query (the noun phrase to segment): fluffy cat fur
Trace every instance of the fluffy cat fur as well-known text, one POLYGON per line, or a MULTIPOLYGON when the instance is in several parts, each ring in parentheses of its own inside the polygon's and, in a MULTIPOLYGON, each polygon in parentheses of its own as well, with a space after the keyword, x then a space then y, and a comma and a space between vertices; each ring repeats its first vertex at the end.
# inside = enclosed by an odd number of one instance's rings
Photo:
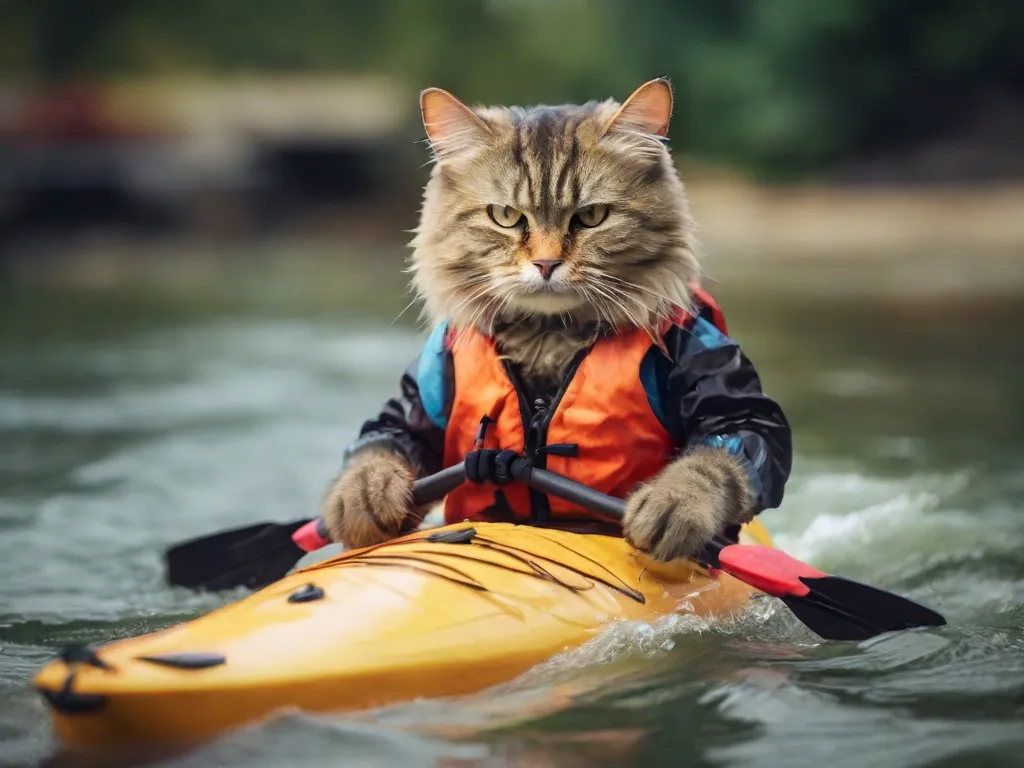
MULTIPOLYGON (((412 282, 431 325, 445 320, 456 330, 473 328, 495 338, 498 350, 515 367, 531 398, 549 398, 557 389, 575 353, 611 330, 629 326, 645 328, 654 336, 659 323, 677 307, 690 307, 689 285, 700 276, 694 227, 684 189, 664 142, 672 109, 672 92, 666 79, 646 82, 623 104, 610 100, 559 106, 470 108, 444 90, 432 88, 421 93, 421 112, 435 162, 425 193, 411 260, 412 282), (559 264, 545 280, 537 267, 540 260, 559 264)), ((751 518, 753 502, 743 467, 725 451, 707 448, 680 457, 628 498, 624 534, 633 545, 663 560, 694 554, 713 533, 751 518)), ((354 547, 369 545, 398 534, 410 509, 412 472, 393 454, 377 449, 349 464, 326 499, 323 510, 334 538, 354 547)))
POLYGON ((405 461, 392 451, 377 448, 361 451, 354 455, 325 498, 322 510, 332 541, 344 542, 348 547, 364 547, 380 543, 401 534, 408 526, 408 520, 413 503, 414 472, 405 461))

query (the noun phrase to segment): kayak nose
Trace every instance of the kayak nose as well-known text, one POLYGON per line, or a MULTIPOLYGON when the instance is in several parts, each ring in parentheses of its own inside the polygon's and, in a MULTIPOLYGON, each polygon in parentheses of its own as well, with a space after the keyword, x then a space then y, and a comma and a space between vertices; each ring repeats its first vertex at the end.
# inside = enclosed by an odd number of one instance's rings
POLYGON ((56 662, 61 662, 67 666, 68 672, 61 687, 57 690, 38 684, 36 689, 51 708, 60 714, 86 714, 96 712, 102 709, 106 700, 104 696, 96 694, 84 694, 74 690, 74 685, 79 665, 84 664, 109 672, 115 671, 113 667, 99 658, 94 649, 86 645, 69 645, 61 649, 56 656, 56 662))

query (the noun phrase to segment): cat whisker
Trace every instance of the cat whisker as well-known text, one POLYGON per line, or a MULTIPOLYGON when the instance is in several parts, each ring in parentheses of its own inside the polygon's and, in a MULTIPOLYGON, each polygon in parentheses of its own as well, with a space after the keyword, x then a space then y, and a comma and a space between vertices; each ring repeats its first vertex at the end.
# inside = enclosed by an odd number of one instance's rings
POLYGON ((635 325, 642 327, 650 327, 654 325, 659 314, 659 308, 657 304, 653 307, 643 301, 638 297, 620 289, 613 285, 608 285, 603 288, 635 304, 645 317, 643 322, 635 321, 635 325))
MULTIPOLYGON (((599 298, 591 301, 601 314, 601 298, 616 310, 620 312, 634 325, 642 328, 645 324, 640 321, 626 306, 604 287, 593 284, 585 287, 585 292, 589 294, 592 290, 599 298)), ((604 318, 615 326, 616 318, 611 314, 604 318)))
POLYGON ((609 280, 619 283, 627 287, 650 292, 654 292, 647 287, 625 279, 613 274, 595 269, 590 268, 587 273, 602 279, 609 280))
MULTIPOLYGON (((474 277, 452 285, 446 285, 442 290, 430 290, 424 289, 419 292, 418 298, 428 299, 440 296, 451 297, 456 298, 467 289, 487 282, 491 279, 486 275, 474 277)), ((467 303, 479 297, 479 295, 487 290, 487 285, 481 290, 479 290, 465 299, 454 309, 458 310, 467 303)), ((415 298, 411 304, 415 303, 415 298)), ((407 310, 408 305, 403 312, 407 310)))
POLYGON ((593 288, 619 296, 632 302, 640 307, 650 310, 648 306, 641 299, 633 295, 617 285, 611 284, 602 284, 596 281, 591 284, 593 288))
MULTIPOLYGON (((493 288, 489 280, 488 282, 479 288, 453 308, 451 312, 453 315, 467 305, 480 299, 493 289, 493 288)), ((457 293, 454 290, 449 293, 457 293)))
POLYGON ((424 300, 442 295, 446 295, 450 294, 455 290, 463 286, 460 285, 453 288, 446 287, 445 289, 438 291, 430 291, 424 290, 416 293, 410 301, 392 320, 389 324, 389 327, 393 326, 406 312, 420 300, 424 300))
POLYGON ((667 302, 672 302, 671 298, 646 287, 618 277, 617 276, 594 269, 585 267, 581 272, 597 280, 610 280, 621 284, 627 288, 635 289, 649 294, 657 298, 667 302))
POLYGON ((496 312, 494 312, 490 309, 496 304, 500 306, 504 296, 510 292, 506 291, 506 294, 494 294, 483 304, 470 322, 470 326, 477 326, 478 323, 485 321, 486 330, 488 334, 492 334, 496 312))
MULTIPOLYGON (((656 327, 660 321, 670 317, 679 306, 683 306, 686 304, 664 297, 656 297, 656 300, 648 304, 644 304, 648 317, 648 322, 647 327, 652 328, 656 327)), ((632 297, 637 303, 641 303, 636 297, 632 297)))
MULTIPOLYGON (((468 326, 474 327, 483 320, 495 303, 500 302, 504 294, 501 290, 504 282, 500 279, 490 279, 486 285, 459 304, 450 314, 454 316, 463 307, 470 303, 479 299, 485 294, 490 293, 488 297, 476 307, 469 319, 468 326)), ((488 317, 486 325, 491 326, 494 321, 488 317)))
POLYGON ((495 317, 500 317, 501 315, 509 305, 515 294, 515 288, 510 286, 505 291, 501 303, 495 313, 495 317))
MULTIPOLYGON (((651 310, 660 316, 668 316, 677 307, 681 306, 685 308, 690 304, 689 297, 689 289, 685 280, 677 277, 671 281, 670 288, 673 288, 674 297, 660 293, 649 288, 611 274, 607 274, 592 269, 583 272, 588 276, 600 281, 609 281, 620 284, 625 288, 634 289, 645 293, 657 299, 657 306, 651 310)), ((612 284, 606 287, 613 288, 612 284)))
POLYGON ((389 324, 389 327, 393 326, 416 302, 420 300, 420 296, 416 296, 397 314, 389 324))

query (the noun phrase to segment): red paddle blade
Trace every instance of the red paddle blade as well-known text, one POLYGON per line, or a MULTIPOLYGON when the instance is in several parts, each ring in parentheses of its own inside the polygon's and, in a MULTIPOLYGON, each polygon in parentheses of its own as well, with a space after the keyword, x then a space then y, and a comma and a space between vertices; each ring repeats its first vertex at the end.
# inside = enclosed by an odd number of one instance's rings
POLYGON ((801 577, 820 578, 828 575, 792 557, 779 549, 756 545, 731 545, 722 548, 718 554, 721 569, 750 585, 768 594, 778 597, 790 596, 803 597, 809 592, 809 588, 801 581, 801 577))
POLYGON ((804 624, 821 637, 836 640, 864 640, 886 632, 946 625, 946 620, 937 612, 899 595, 851 580, 826 574, 776 549, 761 546, 731 545, 721 549, 718 555, 719 567, 725 572, 766 593, 780 598, 804 624))

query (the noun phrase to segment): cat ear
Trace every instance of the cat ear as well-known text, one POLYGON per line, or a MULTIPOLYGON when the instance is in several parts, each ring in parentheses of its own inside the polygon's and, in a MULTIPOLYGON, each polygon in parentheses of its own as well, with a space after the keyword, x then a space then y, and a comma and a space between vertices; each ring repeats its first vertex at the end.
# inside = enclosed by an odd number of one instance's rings
POLYGON ((420 93, 420 103, 422 120, 433 150, 439 160, 461 150, 476 146, 485 141, 491 133, 486 123, 468 107, 452 94, 442 89, 430 87, 420 93))
POLYGON ((630 130, 663 137, 667 135, 673 104, 671 85, 666 78, 658 78, 645 83, 635 90, 609 122, 606 130, 613 130, 617 129, 630 130))

